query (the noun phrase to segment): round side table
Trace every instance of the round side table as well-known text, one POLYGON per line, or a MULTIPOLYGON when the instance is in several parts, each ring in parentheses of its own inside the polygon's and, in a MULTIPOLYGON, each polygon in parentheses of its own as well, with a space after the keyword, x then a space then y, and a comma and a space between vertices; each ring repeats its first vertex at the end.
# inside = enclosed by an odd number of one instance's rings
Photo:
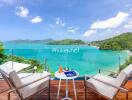
POLYGON ((61 80, 66 80, 66 97, 61 100, 72 100, 72 99, 68 97, 68 80, 73 80, 73 86, 74 90, 75 100, 77 100, 76 92, 75 83, 74 79, 78 77, 79 75, 79 74, 76 70, 75 73, 76 71, 76 76, 68 77, 63 73, 65 72, 59 73, 57 70, 55 73, 55 77, 59 79, 59 84, 58 89, 57 100, 59 100, 59 96, 60 90, 61 80))

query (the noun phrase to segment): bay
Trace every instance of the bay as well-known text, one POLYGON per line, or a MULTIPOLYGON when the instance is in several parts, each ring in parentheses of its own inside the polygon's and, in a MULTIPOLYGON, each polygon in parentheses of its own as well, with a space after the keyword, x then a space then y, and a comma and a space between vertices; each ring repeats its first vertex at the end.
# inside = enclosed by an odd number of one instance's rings
POLYGON ((13 50, 13 54, 17 56, 23 57, 29 59, 35 59, 41 62, 42 63, 44 63, 44 59, 47 59, 48 65, 50 66, 50 70, 54 72, 58 70, 58 63, 60 66, 61 64, 63 68, 68 67, 71 69, 77 70, 81 76, 82 75, 88 74, 91 75, 98 73, 98 69, 104 69, 109 70, 118 71, 119 67, 119 64, 123 64, 129 57, 128 52, 124 51, 118 51, 104 50, 100 50, 96 47, 90 46, 69 45, 46 45, 42 43, 11 43, 7 42, 9 43, 4 43, 5 53, 10 55, 12 53, 11 50, 12 48, 13 50))

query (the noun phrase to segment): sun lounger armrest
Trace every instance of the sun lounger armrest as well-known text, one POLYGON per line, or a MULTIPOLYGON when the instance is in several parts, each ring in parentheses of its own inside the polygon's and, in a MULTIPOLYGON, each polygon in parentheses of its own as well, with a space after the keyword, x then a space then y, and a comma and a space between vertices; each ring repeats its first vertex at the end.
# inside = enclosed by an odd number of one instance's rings
MULTIPOLYGON (((129 92, 132 92, 132 89, 127 89, 129 92)), ((126 88, 125 88, 126 89, 126 88)))
POLYGON ((103 69, 99 69, 98 72, 101 73, 102 71, 109 72, 115 74, 119 74, 116 72, 114 72, 110 70, 103 69))
POLYGON ((10 93, 15 91, 18 90, 14 88, 10 90, 6 93, 10 93))
POLYGON ((23 72, 30 72, 35 73, 35 69, 30 69, 26 70, 23 70, 16 73, 19 74, 23 72))
POLYGON ((21 89, 27 86, 39 81, 44 79, 45 78, 50 77, 50 73, 49 75, 47 75, 36 80, 23 85, 14 89, 8 91, 8 93, 21 89))
POLYGON ((130 91, 126 89, 112 84, 105 82, 101 80, 97 79, 93 77, 90 77, 93 79, 102 83, 110 86, 119 90, 123 92, 128 92, 130 91))
POLYGON ((6 89, 2 91, 0 91, 0 94, 4 93, 10 90, 11 89, 6 89))
POLYGON ((92 78, 94 75, 93 76, 87 75, 83 76, 86 78, 84 78, 86 82, 87 78, 92 78))

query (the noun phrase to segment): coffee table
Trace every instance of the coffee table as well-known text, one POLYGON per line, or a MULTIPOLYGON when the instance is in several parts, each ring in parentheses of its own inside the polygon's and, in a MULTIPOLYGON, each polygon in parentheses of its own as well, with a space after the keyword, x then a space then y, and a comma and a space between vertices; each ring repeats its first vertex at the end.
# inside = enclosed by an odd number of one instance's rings
POLYGON ((60 90, 61 80, 66 80, 66 97, 61 100, 72 100, 72 99, 68 97, 68 80, 73 80, 73 86, 74 90, 75 100, 77 100, 76 92, 75 83, 74 79, 78 77, 79 75, 79 74, 76 70, 75 73, 76 71, 76 76, 68 77, 63 73, 65 72, 59 73, 57 70, 55 73, 55 77, 59 79, 59 84, 58 89, 57 100, 59 100, 59 96, 60 90))

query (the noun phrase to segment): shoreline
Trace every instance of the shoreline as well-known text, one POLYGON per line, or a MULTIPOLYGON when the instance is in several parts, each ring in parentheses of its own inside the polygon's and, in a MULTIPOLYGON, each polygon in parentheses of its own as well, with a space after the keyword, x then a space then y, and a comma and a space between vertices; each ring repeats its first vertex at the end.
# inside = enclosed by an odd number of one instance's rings
POLYGON ((89 45, 89 46, 99 49, 100 47, 93 45, 89 45))
POLYGON ((128 53, 129 56, 132 56, 132 51, 128 50, 123 50, 123 51, 128 53))
POLYGON ((128 52, 129 56, 132 56, 132 51, 128 50, 125 51, 128 52))

